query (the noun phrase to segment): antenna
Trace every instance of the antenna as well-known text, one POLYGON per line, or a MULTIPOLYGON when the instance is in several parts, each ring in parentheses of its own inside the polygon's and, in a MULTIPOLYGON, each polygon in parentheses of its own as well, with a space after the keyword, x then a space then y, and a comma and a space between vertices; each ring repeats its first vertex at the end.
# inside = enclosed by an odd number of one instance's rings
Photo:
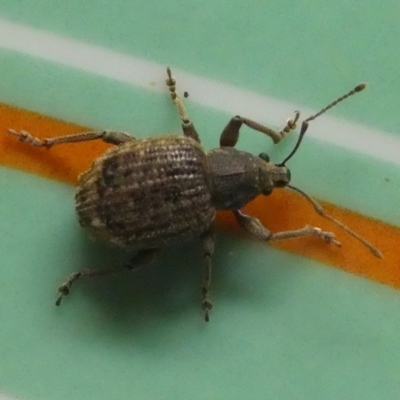
POLYGON ((332 102, 315 114, 309 117, 303 121, 299 137, 297 142, 292 152, 277 166, 284 166, 289 159, 295 154, 298 149, 305 134, 308 128, 308 122, 315 119, 344 100, 353 95, 365 89, 367 85, 364 83, 360 83, 353 89, 344 95, 343 95, 332 102))
POLYGON ((295 154, 298 149, 307 130, 309 125, 308 124, 308 123, 305 119, 302 123, 301 130, 299 136, 299 137, 294 148, 288 156, 279 164, 277 165, 281 167, 285 165, 288 160, 295 154))
POLYGON ((344 230, 350 235, 358 240, 365 246, 370 250, 373 255, 379 258, 383 258, 383 256, 379 249, 375 247, 360 235, 349 228, 341 222, 337 220, 331 216, 325 213, 324 209, 319 203, 304 192, 296 187, 290 185, 285 186, 292 190, 297 192, 306 198, 313 206, 315 210, 318 214, 334 223, 340 227, 344 230))
POLYGON ((315 119, 319 116, 335 106, 339 103, 351 96, 365 89, 367 85, 365 84, 367 83, 360 83, 360 84, 346 94, 340 97, 339 98, 328 105, 320 111, 314 115, 307 118, 305 121, 311 121, 315 119))

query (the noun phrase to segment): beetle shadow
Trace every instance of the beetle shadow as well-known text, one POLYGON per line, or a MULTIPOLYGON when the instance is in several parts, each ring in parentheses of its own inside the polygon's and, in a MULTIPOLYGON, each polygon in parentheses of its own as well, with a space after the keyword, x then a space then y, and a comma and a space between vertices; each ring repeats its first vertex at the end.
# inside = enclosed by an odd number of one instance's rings
MULTIPOLYGON (((195 243, 187 243, 183 246, 162 249, 155 260, 148 265, 133 271, 124 271, 119 274, 98 278, 82 280, 82 288, 109 321, 114 324, 123 325, 150 323, 156 319, 169 317, 174 319, 174 315, 185 311, 197 297, 187 289, 192 288, 196 280, 200 279, 201 268, 192 267, 198 264, 197 255, 201 255, 195 243)), ((112 250, 102 250, 100 256, 96 249, 94 254, 90 251, 86 253, 88 263, 101 257, 101 266, 123 265, 134 253, 130 254, 112 250)), ((199 281, 195 287, 199 290, 199 281)))
MULTIPOLYGON (((120 274, 97 278, 88 278, 80 280, 71 290, 71 297, 80 292, 79 301, 89 301, 96 309, 95 315, 101 314, 101 318, 92 322, 102 325, 101 328, 118 335, 135 336, 148 335, 148 326, 157 326, 158 331, 163 324, 159 321, 169 320, 175 321, 180 319, 195 318, 204 326, 203 313, 201 307, 201 294, 203 255, 201 240, 194 240, 180 245, 162 249, 156 260, 152 263, 135 271, 125 271, 120 274)), ((220 300, 227 301, 253 302, 260 293, 254 293, 251 284, 243 280, 239 268, 247 268, 236 261, 230 262, 235 255, 232 249, 237 245, 246 247, 249 243, 243 243, 243 238, 218 233, 215 252, 213 259, 212 290, 211 298, 216 306, 220 300)), ((124 264, 131 255, 118 250, 108 249, 98 243, 92 242, 82 233, 79 243, 80 262, 83 266, 101 268, 124 264)), ((268 286, 273 284, 273 278, 267 270, 269 278, 264 288, 268 292, 268 286)), ((71 307, 78 306, 74 300, 72 304, 62 304, 71 307)), ((68 297, 62 303, 72 303, 68 297)))

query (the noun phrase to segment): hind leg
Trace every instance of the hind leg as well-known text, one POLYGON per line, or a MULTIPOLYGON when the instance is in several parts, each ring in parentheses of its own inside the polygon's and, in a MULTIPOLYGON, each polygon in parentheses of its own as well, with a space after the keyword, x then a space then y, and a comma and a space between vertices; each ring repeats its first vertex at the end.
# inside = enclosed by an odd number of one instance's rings
POLYGON ((17 137, 20 141, 28 143, 36 147, 42 147, 49 148, 55 145, 88 141, 100 139, 107 143, 110 143, 115 145, 119 145, 128 141, 136 140, 134 137, 124 132, 112 131, 107 130, 103 131, 95 131, 85 132, 44 139, 39 139, 33 136, 28 132, 23 130, 19 131, 16 131, 12 129, 8 129, 9 133, 17 137))
POLYGON ((98 277, 118 274, 127 270, 135 270, 146 265, 147 265, 153 261, 159 249, 150 249, 148 250, 141 250, 133 257, 129 260, 127 264, 116 267, 100 269, 85 269, 74 273, 70 275, 64 283, 58 288, 59 296, 57 299, 55 304, 58 306, 60 305, 63 297, 69 295, 72 284, 81 278, 86 277, 98 277))
POLYGON ((208 322, 209 320, 209 314, 212 308, 212 303, 209 296, 210 291, 212 267, 211 260, 213 253, 214 253, 215 237, 212 231, 210 230, 204 234, 203 239, 204 260, 203 269, 203 273, 202 296, 203 296, 202 307, 204 311, 205 321, 208 322))

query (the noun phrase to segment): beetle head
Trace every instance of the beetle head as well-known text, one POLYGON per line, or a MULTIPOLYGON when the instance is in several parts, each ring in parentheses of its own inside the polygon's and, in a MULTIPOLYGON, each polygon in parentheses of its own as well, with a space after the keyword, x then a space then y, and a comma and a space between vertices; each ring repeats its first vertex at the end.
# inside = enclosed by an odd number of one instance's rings
POLYGON ((278 188, 287 186, 290 182, 291 177, 291 173, 289 169, 285 165, 281 165, 270 163, 270 157, 265 153, 261 153, 258 157, 262 160, 259 169, 259 178, 260 190, 262 194, 267 195, 271 194, 274 188, 278 188))

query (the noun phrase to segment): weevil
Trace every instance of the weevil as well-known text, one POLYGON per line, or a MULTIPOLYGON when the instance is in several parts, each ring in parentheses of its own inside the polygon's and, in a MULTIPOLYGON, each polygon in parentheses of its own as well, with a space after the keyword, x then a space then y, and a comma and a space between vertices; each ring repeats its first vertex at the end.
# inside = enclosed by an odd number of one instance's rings
POLYGON ((366 85, 360 84, 315 114, 302 121, 299 137, 291 153, 280 163, 274 164, 264 152, 257 156, 235 148, 242 125, 269 136, 275 144, 295 129, 300 117, 300 112, 296 111, 293 118, 288 119, 282 131, 275 131, 252 120, 238 116, 232 117, 220 135, 220 147, 207 152, 201 146, 199 136, 185 109, 183 102, 176 92, 176 82, 169 67, 166 82, 170 96, 180 116, 183 135, 170 135, 141 139, 137 139, 125 132, 113 131, 94 131, 44 139, 39 139, 26 132, 9 129, 9 133, 16 136, 19 140, 38 147, 50 148, 55 145, 87 141, 98 139, 115 145, 94 161, 89 169, 80 175, 75 197, 77 213, 80 225, 87 230, 92 238, 136 253, 124 267, 95 270, 87 269, 74 273, 59 287, 56 305, 60 305, 62 298, 70 293, 71 285, 81 277, 100 276, 142 267, 153 260, 160 248, 194 238, 201 239, 204 251, 203 274, 201 291, 204 316, 207 322, 213 305, 210 299, 211 269, 211 259, 214 252, 215 237, 212 226, 217 210, 230 210, 241 227, 251 236, 264 241, 272 241, 309 236, 316 236, 326 242, 340 246, 333 233, 309 226, 294 230, 272 233, 256 218, 241 212, 244 206, 259 195, 269 196, 275 188, 285 188, 295 191, 306 198, 320 215, 335 223, 366 246, 377 257, 382 257, 381 252, 369 242, 342 223, 324 212, 322 206, 300 189, 290 184, 291 174, 286 164, 299 148, 310 122, 343 100, 363 90, 366 85))

